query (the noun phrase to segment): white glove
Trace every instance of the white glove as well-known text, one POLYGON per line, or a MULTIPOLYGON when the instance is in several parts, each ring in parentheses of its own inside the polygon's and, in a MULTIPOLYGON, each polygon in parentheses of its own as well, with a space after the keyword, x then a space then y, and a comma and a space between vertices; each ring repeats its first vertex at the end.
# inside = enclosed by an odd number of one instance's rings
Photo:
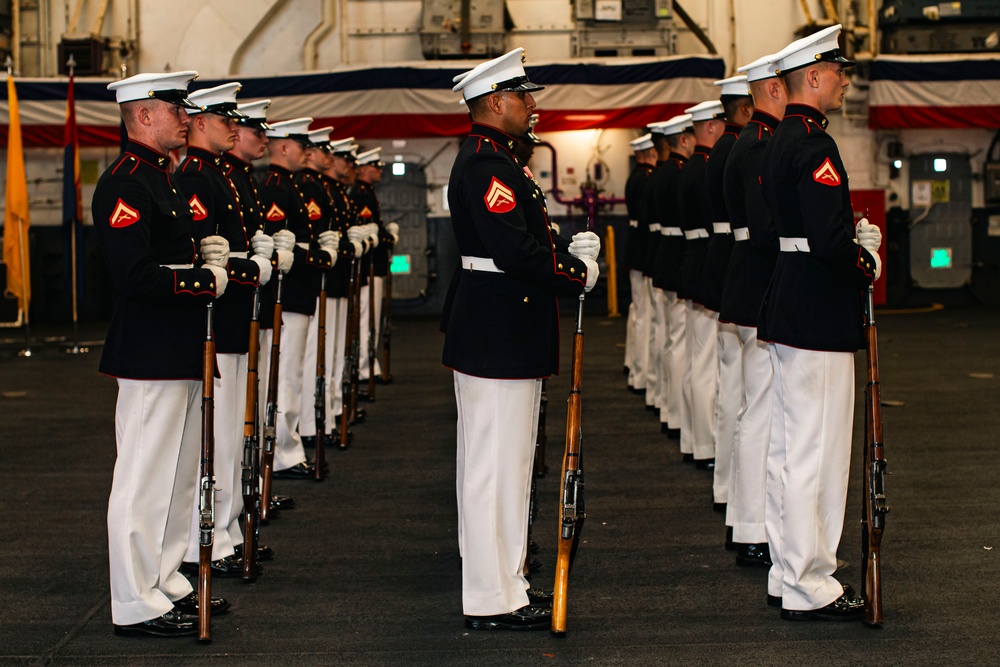
POLYGON ((596 260, 599 254, 601 245, 599 236, 592 232, 588 231, 575 234, 572 238, 568 248, 570 254, 578 258, 596 260))
POLYGON ((559 235, 561 230, 560 226, 555 222, 550 222, 550 227, 554 230, 557 235, 559 235))
POLYGON ((399 227, 398 223, 394 222, 390 222, 386 224, 386 230, 393 238, 393 243, 397 243, 399 238, 399 227))
POLYGON ((875 262, 875 274, 873 282, 878 280, 881 274, 881 261, 880 257, 876 251, 873 255, 875 262))
POLYGON ((278 259, 277 266, 278 270, 284 273, 288 272, 292 266, 294 261, 294 254, 291 250, 278 249, 276 251, 278 255, 278 259))
POLYGON ((200 247, 201 254, 205 263, 214 265, 225 269, 227 265, 229 257, 229 242, 222 236, 215 235, 206 237, 201 240, 200 247))
POLYGON ((870 251, 873 255, 876 254, 881 244, 882 239, 880 230, 877 226, 869 224, 867 219, 863 218, 858 224, 856 228, 858 243, 870 251))
POLYGON ((331 254, 335 254, 339 244, 340 236, 339 232, 334 230, 327 230, 319 234, 318 241, 319 247, 331 254))
POLYGON ((263 231, 258 229, 254 236, 250 240, 252 249, 254 254, 262 256, 269 259, 272 255, 274 250, 274 242, 271 237, 263 233, 263 231))
POLYGON ((213 264, 206 263, 203 268, 211 270, 215 278, 216 289, 215 294, 216 298, 222 296, 228 283, 228 277, 226 269, 213 264))
POLYGON ((354 258, 360 258, 363 252, 363 246, 361 242, 355 241, 348 241, 351 243, 354 250, 354 258))
POLYGON ((263 285, 267 284, 271 277, 273 271, 270 259, 270 256, 266 256, 259 254, 255 254, 249 258, 259 266, 259 283, 263 285))
POLYGON ((370 244, 373 248, 378 246, 379 242, 379 226, 375 223, 369 223, 369 234, 370 244))
POLYGON ((292 252, 295 246, 296 240, 294 233, 286 229, 283 229, 276 232, 273 236, 273 240, 275 249, 292 252))
POLYGON ((355 251, 355 257, 360 257, 364 250, 364 243, 367 239, 367 231, 364 225, 356 225, 348 228, 347 231, 348 240, 354 245, 355 251))
POLYGON ((585 292, 590 292, 596 284, 600 273, 599 266, 595 260, 585 257, 580 257, 587 267, 587 281, 585 287, 585 292))

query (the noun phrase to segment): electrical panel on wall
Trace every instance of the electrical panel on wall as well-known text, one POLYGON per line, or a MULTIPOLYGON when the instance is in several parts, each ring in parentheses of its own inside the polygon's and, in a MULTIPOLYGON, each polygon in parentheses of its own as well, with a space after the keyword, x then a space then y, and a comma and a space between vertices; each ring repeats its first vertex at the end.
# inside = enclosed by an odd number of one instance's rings
POLYGON ((879 25, 882 35, 881 50, 885 53, 967 53, 1000 51, 1000 0, 969 0, 941 2, 932 2, 928 0, 885 0, 880 11, 879 25))
POLYGON ((580 57, 670 56, 675 51, 671 0, 575 0, 574 4, 577 27, 573 40, 573 55, 580 57))
POLYGON ((916 286, 929 289, 956 288, 970 284, 972 276, 972 172, 969 155, 960 153, 915 154, 909 158, 910 192, 910 260, 911 274, 916 286))
POLYGON ((505 53, 505 33, 510 27, 507 22, 503 0, 423 0, 421 22, 421 44, 424 57, 428 59, 484 59, 496 57, 505 53))

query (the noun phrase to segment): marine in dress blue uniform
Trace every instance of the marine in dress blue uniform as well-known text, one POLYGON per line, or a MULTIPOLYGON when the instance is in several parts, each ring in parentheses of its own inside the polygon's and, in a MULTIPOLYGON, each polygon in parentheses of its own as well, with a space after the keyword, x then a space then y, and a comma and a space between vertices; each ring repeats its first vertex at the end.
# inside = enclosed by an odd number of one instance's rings
POLYGON ((319 272, 332 264, 330 249, 321 247, 319 225, 313 225, 316 214, 307 210, 307 203, 293 179, 294 173, 305 167, 305 152, 309 148, 308 127, 313 119, 306 117, 270 124, 268 149, 270 156, 269 168, 259 190, 260 201, 265 220, 265 231, 274 236, 284 229, 295 235, 294 264, 283 279, 282 294, 283 312, 281 350, 279 361, 278 417, 273 475, 278 479, 312 479, 315 472, 307 458, 298 432, 301 398, 305 382, 302 372, 310 316, 314 313, 319 292, 319 272))
POLYGON ((101 372, 117 379, 119 390, 115 419, 117 454, 108 511, 112 619, 117 634, 172 636, 196 633, 196 607, 190 583, 179 571, 187 546, 189 521, 194 503, 200 444, 200 393, 207 304, 225 292, 227 281, 225 240, 215 237, 199 248, 187 198, 170 176, 168 152, 184 146, 189 121, 185 109, 195 107, 187 98, 187 85, 196 75, 194 71, 165 74, 146 73, 112 83, 130 139, 124 152, 113 161, 97 183, 92 204, 93 221, 116 293, 116 301, 99 367, 101 372))
POLYGON ((780 522, 773 552, 768 594, 776 598, 780 583, 782 618, 790 620, 855 620, 863 615, 862 601, 833 577, 846 502, 854 408, 854 354, 863 344, 862 300, 864 291, 881 270, 877 251, 882 236, 864 219, 855 228, 846 170, 832 135, 828 134, 826 113, 840 108, 849 81, 843 68, 852 64, 841 56, 837 42, 838 24, 788 46, 776 66, 787 82, 789 97, 784 117, 764 151, 761 178, 764 195, 779 237, 779 256, 762 308, 758 331, 771 343, 774 399, 770 458, 782 462, 780 522))
POLYGON ((740 68, 748 78, 755 100, 755 113, 736 141, 726 166, 724 190, 733 225, 739 232, 739 240, 733 252, 724 292, 721 316, 736 332, 742 380, 741 400, 744 406, 737 423, 738 435, 733 455, 734 467, 727 511, 727 524, 733 528, 737 565, 767 566, 771 565, 764 522, 766 461, 770 438, 772 369, 767 344, 757 338, 758 315, 765 289, 770 281, 778 251, 777 236, 760 188, 761 162, 764 149, 784 112, 787 95, 784 83, 775 73, 775 55, 768 55, 740 68))
POLYGON ((684 238, 680 220, 678 187, 680 173, 694 149, 695 143, 690 114, 681 114, 665 122, 650 126, 663 162, 654 173, 650 191, 652 195, 651 215, 659 226, 660 238, 653 264, 652 279, 654 298, 659 300, 656 309, 663 317, 656 317, 658 337, 654 334, 654 344, 660 355, 657 376, 660 388, 658 395, 662 423, 667 423, 668 437, 680 437, 680 449, 686 461, 693 461, 693 437, 690 418, 690 392, 685 389, 686 353, 686 308, 678 293, 681 288, 681 269, 684 251, 684 238))
POLYGON ((696 466, 701 469, 713 469, 715 464, 715 404, 718 376, 717 340, 717 314, 703 306, 702 275, 712 222, 708 202, 707 160, 713 146, 725 130, 724 109, 720 101, 710 99, 684 111, 691 114, 695 141, 694 151, 679 176, 678 189, 679 221, 684 234, 684 248, 679 296, 684 300, 686 325, 685 390, 690 393, 692 447, 696 466))
POLYGON ((575 297, 595 283, 597 277, 596 250, 580 259, 572 254, 566 241, 551 237, 544 197, 515 153, 518 138, 527 133, 534 100, 531 93, 541 88, 527 79, 521 64, 522 49, 515 49, 456 78, 474 123, 453 165, 448 194, 454 232, 463 263, 450 288, 440 326, 445 334, 443 363, 454 370, 458 411, 457 492, 465 625, 472 629, 544 629, 550 627, 552 610, 530 606, 529 586, 521 571, 526 555, 530 479, 541 379, 558 371, 558 296, 575 297))
POLYGON ((625 264, 628 268, 631 292, 626 340, 625 365, 628 370, 628 387, 636 391, 646 391, 650 353, 652 296, 650 282, 643 272, 650 235, 649 227, 640 211, 644 204, 645 192, 656 164, 657 156, 651 133, 647 133, 630 142, 637 163, 626 181, 625 197, 630 227, 624 254, 625 264), (640 224, 641 217, 646 224, 640 224))
MULTIPOLYGON (((234 82, 192 92, 190 98, 199 108, 192 110, 186 154, 174 177, 187 197, 195 224, 196 240, 217 234, 228 240, 230 251, 228 270, 229 285, 225 294, 216 301, 214 327, 219 375, 214 386, 215 416, 216 533, 213 545, 213 574, 221 576, 242 576, 242 566, 235 554, 235 547, 244 543, 239 516, 242 510, 241 488, 243 440, 250 324, 253 295, 259 285, 268 283, 272 270, 273 241, 251 222, 244 220, 238 192, 226 174, 222 152, 235 146, 236 119, 242 117, 235 100, 241 84, 234 82)), ((186 562, 197 563, 199 554, 199 515, 196 507, 193 512, 186 562)))
MULTIPOLYGON (((745 74, 713 82, 720 88, 720 98, 726 113, 726 124, 723 134, 712 148, 706 167, 709 212, 712 222, 711 233, 705 257, 701 295, 703 306, 717 315, 721 309, 722 293, 728 264, 734 243, 732 230, 723 192, 723 173, 731 150, 741 129, 748 121, 753 112, 753 104, 745 74)), ((716 447, 716 457, 713 478, 713 509, 724 512, 729 499, 733 444, 736 426, 736 418, 742 403, 741 357, 736 326, 720 321, 718 326, 717 355, 719 361, 717 403, 714 428, 716 447)))

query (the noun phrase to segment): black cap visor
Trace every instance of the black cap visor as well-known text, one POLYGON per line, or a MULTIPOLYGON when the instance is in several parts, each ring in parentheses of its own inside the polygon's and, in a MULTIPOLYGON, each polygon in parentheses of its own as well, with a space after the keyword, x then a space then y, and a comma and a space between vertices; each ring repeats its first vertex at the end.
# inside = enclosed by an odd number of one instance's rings
POLYGON ((200 110, 200 107, 189 99, 187 90, 179 89, 150 91, 149 96, 156 99, 189 109, 193 109, 200 110))

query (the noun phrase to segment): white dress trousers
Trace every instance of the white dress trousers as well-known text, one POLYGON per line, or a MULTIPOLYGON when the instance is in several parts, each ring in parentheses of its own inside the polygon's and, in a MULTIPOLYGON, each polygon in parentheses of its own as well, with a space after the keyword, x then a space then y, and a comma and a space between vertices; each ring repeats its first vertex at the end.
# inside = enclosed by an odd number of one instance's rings
POLYGON ((483 616, 508 613, 527 605, 529 584, 522 571, 527 553, 527 527, 533 456, 542 380, 505 380, 481 378, 454 372, 457 409, 457 472, 456 481, 459 547, 462 558, 463 609, 466 615, 483 616))
MULTIPOLYGON (((315 411, 315 387, 316 357, 318 350, 318 320, 319 310, 317 297, 317 307, 313 316, 310 316, 304 352, 302 374, 304 388, 301 395, 300 415, 298 432, 300 436, 310 437, 316 435, 315 411)), ((339 341, 336 327, 338 299, 327 297, 325 324, 326 338, 324 350, 325 390, 324 388, 326 433, 330 433, 337 425, 333 423, 332 408, 334 399, 332 383, 334 375, 335 349, 339 341)))
POLYGON ((629 274, 632 300, 629 311, 629 325, 627 330, 625 362, 629 369, 628 385, 638 390, 647 389, 647 372, 650 350, 652 297, 648 292, 651 282, 639 271, 631 270, 629 274))
MULTIPOLYGON (((244 543, 239 517, 242 510, 242 460, 246 397, 247 369, 247 354, 217 354, 217 363, 220 376, 214 379, 214 423, 215 443, 214 470, 216 482, 215 487, 215 532, 211 559, 216 560, 233 554, 235 545, 244 543)), ((188 548, 184 560, 188 562, 199 562, 199 502, 200 488, 196 486, 188 548)))
MULTIPOLYGON (((730 503, 731 499, 732 472, 734 468, 735 451, 738 446, 738 421, 743 399, 741 347, 736 325, 728 322, 719 322, 717 340, 718 374, 718 386, 715 417, 716 459, 713 482, 713 498, 715 503, 730 503)), ((732 525, 728 517, 728 506, 726 525, 732 525)))
POLYGON ((664 355, 664 363, 660 366, 666 378, 666 388, 667 422, 671 428, 681 428, 680 452, 685 453, 693 453, 693 435, 691 425, 690 402, 690 384, 685 376, 687 371, 686 334, 687 321, 685 301, 677 297, 677 292, 665 291, 666 303, 667 339, 664 355))
POLYGON ((118 379, 119 390, 115 418, 117 454, 107 516, 108 529, 112 619, 115 624, 128 625, 156 618, 173 609, 173 602, 192 592, 191 583, 178 571, 187 549, 200 455, 201 431, 201 382, 194 380, 153 381, 118 379))
POLYGON ((345 361, 345 345, 347 329, 347 314, 349 303, 348 298, 337 298, 335 326, 337 343, 334 350, 333 374, 331 378, 333 389, 332 411, 335 418, 343 413, 343 377, 345 361))
MULTIPOLYGON (((305 461, 306 457, 298 430, 300 421, 301 399, 307 380, 303 376, 303 365, 310 317, 306 314, 287 312, 282 313, 282 323, 279 365, 276 438, 273 470, 285 470, 305 461)), ((308 390, 311 396, 314 376, 310 376, 308 383, 308 390)))
POLYGON ((734 459, 731 500, 726 514, 733 528, 733 540, 738 543, 757 544, 766 542, 765 511, 767 460, 771 436, 772 406, 772 366, 768 344, 757 339, 757 327, 738 326, 738 333, 742 346, 742 360, 744 396, 744 405, 739 422, 738 450, 734 459))
POLYGON ((696 460, 715 459, 715 409, 718 380, 718 358, 717 354, 718 336, 718 314, 690 300, 685 300, 686 318, 686 367, 685 376, 690 378, 686 387, 690 393, 690 413, 693 453, 696 460))
MULTIPOLYGON (((369 361, 368 357, 369 337, 369 311, 371 307, 368 286, 361 286, 360 327, 361 332, 359 360, 360 364, 359 375, 359 381, 367 381, 369 377, 369 361)), ((381 368, 377 353, 378 338, 381 324, 380 319, 382 307, 383 284, 384 278, 375 276, 374 280, 375 316, 375 332, 376 354, 374 365, 376 376, 381 375, 381 368)))
POLYGON ((661 421, 667 421, 667 376, 665 371, 666 349, 668 338, 666 293, 662 290, 652 286, 651 280, 647 278, 650 291, 650 349, 646 379, 647 382, 645 400, 647 406, 652 406, 659 410, 661 421))
POLYGON ((769 574, 768 594, 781 596, 783 609, 808 610, 824 607, 843 594, 843 586, 832 576, 837 567, 836 555, 843 528, 850 462, 854 399, 854 357, 853 353, 804 350, 771 343, 770 350, 774 373, 772 436, 768 459, 768 534, 773 564, 769 574), (777 524, 772 531, 773 509, 779 510, 777 524), (780 507, 772 508, 772 490, 776 495, 773 501, 780 507), (778 480, 772 480, 772 472, 779 471, 778 480))

